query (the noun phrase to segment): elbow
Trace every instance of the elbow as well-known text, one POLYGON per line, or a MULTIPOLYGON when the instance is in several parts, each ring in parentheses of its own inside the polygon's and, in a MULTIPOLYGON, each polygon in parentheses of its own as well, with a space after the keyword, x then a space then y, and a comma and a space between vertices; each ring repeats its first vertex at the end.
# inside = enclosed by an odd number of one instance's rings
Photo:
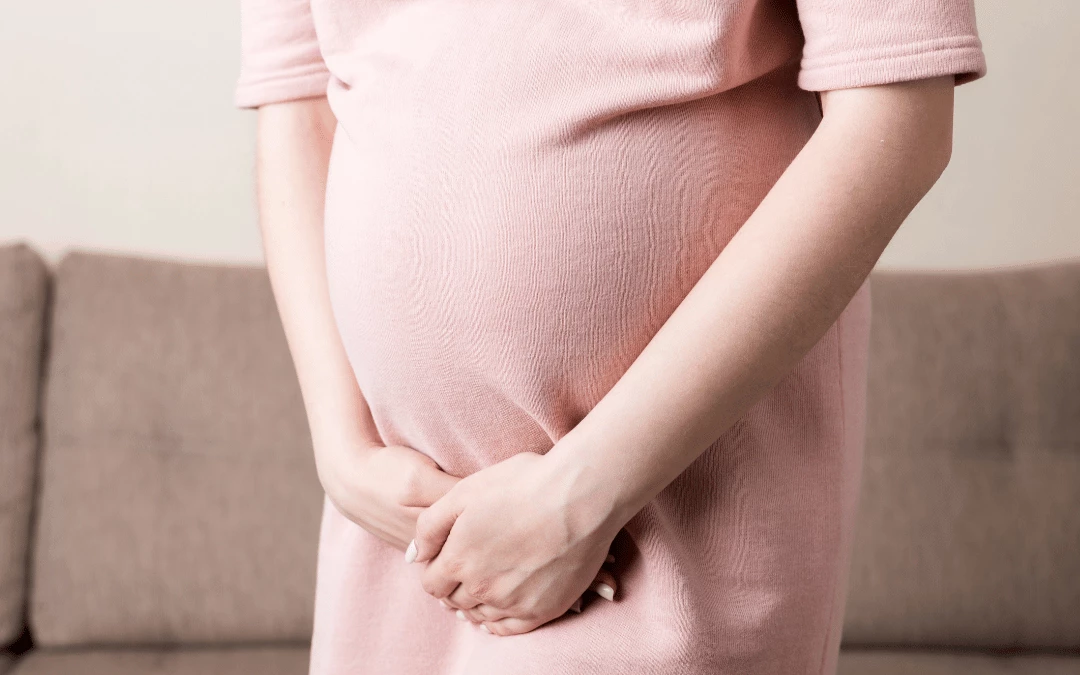
POLYGON ((932 146, 929 150, 929 157, 927 162, 929 170, 932 176, 932 182, 936 182, 948 166, 951 160, 953 151, 953 137, 952 130, 950 127, 946 133, 940 135, 940 137, 932 146))
POLYGON ((922 184, 924 194, 932 188, 944 173, 952 158, 952 137, 951 129, 948 133, 939 135, 934 141, 926 144, 918 162, 918 168, 915 173, 918 177, 918 182, 922 184))
POLYGON ((825 114, 820 128, 830 128, 837 136, 839 145, 849 142, 853 137, 864 139, 868 148, 873 148, 878 159, 890 163, 908 179, 913 187, 921 186, 928 190, 941 176, 951 161, 953 149, 953 102, 954 94, 953 75, 941 77, 825 92, 822 98, 825 114))
POLYGON ((951 82, 947 82, 935 90, 924 94, 916 107, 919 112, 909 120, 917 137, 921 137, 922 163, 930 184, 927 189, 937 181, 947 168, 952 158, 953 150, 953 89, 951 82))

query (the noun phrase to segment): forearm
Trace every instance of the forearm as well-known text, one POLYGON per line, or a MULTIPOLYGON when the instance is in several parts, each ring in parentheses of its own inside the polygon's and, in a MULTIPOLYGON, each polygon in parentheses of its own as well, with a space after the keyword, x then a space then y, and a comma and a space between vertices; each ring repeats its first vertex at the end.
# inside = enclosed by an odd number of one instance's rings
POLYGON ((324 96, 262 106, 258 111, 256 164, 259 219, 268 273, 299 382, 313 439, 328 439, 327 447, 348 447, 380 441, 369 411, 354 377, 332 314, 327 283, 324 247, 323 210, 328 163, 336 121, 324 96))
POLYGON ((827 93, 824 121, 761 203, 619 381, 587 416, 547 454, 593 493, 590 507, 604 512, 605 526, 620 527, 692 462, 802 359, 837 319, 866 278, 900 224, 945 168, 951 149, 952 78, 827 93))

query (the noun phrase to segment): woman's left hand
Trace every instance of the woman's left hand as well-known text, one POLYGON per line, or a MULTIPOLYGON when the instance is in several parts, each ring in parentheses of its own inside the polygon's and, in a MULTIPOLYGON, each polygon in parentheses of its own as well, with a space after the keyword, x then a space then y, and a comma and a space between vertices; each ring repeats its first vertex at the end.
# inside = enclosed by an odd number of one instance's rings
POLYGON ((610 545, 622 524, 607 505, 602 478, 584 469, 566 467, 539 453, 522 452, 461 479, 444 495, 419 514, 417 521, 414 562, 428 562, 421 581, 425 592, 464 612, 465 616, 498 636, 526 633, 565 613, 591 585, 607 556, 610 545))

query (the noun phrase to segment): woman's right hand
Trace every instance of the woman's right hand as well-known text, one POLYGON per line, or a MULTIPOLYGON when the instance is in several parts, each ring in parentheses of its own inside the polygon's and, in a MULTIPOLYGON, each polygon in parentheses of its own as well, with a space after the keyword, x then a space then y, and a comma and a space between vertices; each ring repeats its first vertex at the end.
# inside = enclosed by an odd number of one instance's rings
POLYGON ((441 470, 437 463, 424 453, 407 446, 369 444, 358 447, 341 447, 337 444, 321 443, 315 447, 316 463, 320 481, 331 502, 348 519, 403 552, 414 537, 417 517, 422 510, 440 498, 460 479, 441 470))

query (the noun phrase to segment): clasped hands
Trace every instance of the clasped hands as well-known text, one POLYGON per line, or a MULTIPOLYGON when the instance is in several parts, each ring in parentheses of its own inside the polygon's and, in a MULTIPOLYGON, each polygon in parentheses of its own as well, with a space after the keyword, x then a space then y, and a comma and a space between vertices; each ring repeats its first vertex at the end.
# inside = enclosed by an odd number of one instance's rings
POLYGON ((622 523, 617 522, 597 492, 599 477, 575 467, 560 466, 548 456, 524 451, 463 478, 417 516, 415 538, 406 553, 406 562, 427 564, 420 579, 424 590, 464 618, 472 621, 491 634, 506 636, 528 632, 570 610, 580 611, 581 594, 591 589, 611 601, 617 584, 609 572, 600 566, 612 560, 608 550, 622 523))

